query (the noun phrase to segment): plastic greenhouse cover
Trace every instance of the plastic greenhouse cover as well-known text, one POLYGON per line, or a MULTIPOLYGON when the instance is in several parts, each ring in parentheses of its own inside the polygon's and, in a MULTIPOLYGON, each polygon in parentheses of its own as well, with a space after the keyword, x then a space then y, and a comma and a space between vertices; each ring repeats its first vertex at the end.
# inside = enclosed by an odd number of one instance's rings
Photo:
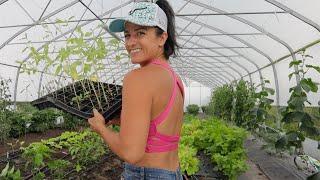
MULTIPOLYGON (((192 103, 203 104, 207 102, 211 90, 219 86, 243 78, 256 84, 261 82, 261 76, 271 81, 270 86, 277 90, 279 105, 285 105, 288 98, 288 89, 295 84, 294 78, 289 82, 288 74, 293 70, 288 69, 290 61, 301 58, 296 52, 309 45, 306 53, 314 57, 310 62, 315 65, 320 65, 320 47, 319 43, 320 35, 320 17, 318 11, 320 1, 316 0, 303 1, 299 0, 235 0, 231 1, 217 0, 175 0, 170 2, 176 14, 176 26, 179 43, 182 47, 178 56, 171 59, 172 65, 181 76, 187 88, 186 103, 192 103)), ((101 23, 90 11, 94 12, 107 24, 114 18, 125 16, 130 9, 133 1, 117 0, 82 0, 89 10, 77 0, 73 1, 56 0, 52 1, 34 0, 27 1, 17 0, 0 0, 0 77, 13 79, 10 85, 11 92, 16 95, 16 101, 30 101, 37 98, 47 84, 56 81, 71 82, 70 77, 56 76, 52 73, 44 72, 44 66, 39 65, 36 74, 17 73, 20 65, 17 61, 30 62, 29 51, 22 51, 30 44, 41 51, 45 44, 50 44, 50 57, 57 57, 57 49, 64 47, 68 38, 77 36, 75 29, 79 27, 86 32, 92 31, 95 36, 101 36, 106 43, 113 37, 100 27, 101 23), (67 25, 60 23, 68 21, 67 25)), ((114 61, 114 55, 110 54, 104 59, 105 71, 100 76, 103 81, 115 81, 120 84, 124 74, 137 66, 132 66, 129 59, 124 58, 120 61, 114 61)), ((307 75, 319 82, 319 75, 310 70, 307 75)), ((319 94, 311 94, 311 99, 319 99, 319 94)), ((118 36, 124 38, 120 32, 118 36)), ((312 105, 317 105, 314 100, 312 105)))

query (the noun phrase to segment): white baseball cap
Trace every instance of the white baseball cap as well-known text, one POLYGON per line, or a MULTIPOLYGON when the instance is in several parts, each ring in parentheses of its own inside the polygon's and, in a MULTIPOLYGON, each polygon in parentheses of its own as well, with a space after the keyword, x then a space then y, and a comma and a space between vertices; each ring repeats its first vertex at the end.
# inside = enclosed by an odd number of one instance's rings
POLYGON ((163 31, 167 32, 167 21, 168 23, 167 17, 165 13, 156 3, 148 2, 136 2, 133 7, 131 11, 129 12, 127 17, 117 19, 111 22, 109 26, 109 30, 112 32, 123 32, 125 28, 125 22, 131 22, 131 23, 143 26, 156 26, 163 30, 163 31))

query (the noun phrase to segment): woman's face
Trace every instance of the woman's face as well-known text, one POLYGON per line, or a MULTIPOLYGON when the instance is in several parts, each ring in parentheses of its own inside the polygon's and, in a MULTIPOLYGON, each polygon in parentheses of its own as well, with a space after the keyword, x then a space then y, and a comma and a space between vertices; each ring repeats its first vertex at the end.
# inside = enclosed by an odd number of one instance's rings
POLYGON ((163 49, 165 42, 167 38, 167 34, 165 31, 161 36, 157 36, 156 32, 156 28, 152 27, 143 26, 137 25, 126 21, 125 25, 125 29, 124 33, 125 39, 125 46, 127 51, 131 58, 132 63, 142 65, 153 59, 160 58, 164 58, 163 55, 163 49))

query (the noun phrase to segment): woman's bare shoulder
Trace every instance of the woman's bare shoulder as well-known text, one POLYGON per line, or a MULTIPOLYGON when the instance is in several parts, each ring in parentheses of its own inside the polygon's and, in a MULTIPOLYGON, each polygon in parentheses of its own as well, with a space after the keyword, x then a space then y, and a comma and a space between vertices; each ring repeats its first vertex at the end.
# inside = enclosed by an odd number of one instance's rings
POLYGON ((159 67, 158 67, 151 65, 150 66, 136 69, 134 69, 128 72, 124 77, 124 79, 128 78, 133 79, 135 79, 139 81, 139 80, 141 81, 152 80, 151 76, 152 77, 153 76, 155 72, 159 67))
MULTIPOLYGON (((154 87, 158 87, 159 84, 164 85, 165 82, 171 82, 172 79, 172 75, 165 69, 156 65, 150 65, 145 67, 132 70, 125 75, 124 78, 124 82, 123 80, 124 85, 129 83, 130 82, 128 81, 133 82, 129 84, 137 84, 135 85, 141 84, 143 88, 154 87)), ((178 80, 182 83, 181 77, 177 76, 178 80)))
POLYGON ((135 69, 130 71, 126 74, 125 74, 123 82, 124 84, 125 86, 125 84, 138 83, 143 80, 140 78, 143 78, 143 74, 139 69, 135 69))
POLYGON ((140 69, 135 69, 130 71, 126 74, 125 75, 123 80, 123 84, 124 88, 129 88, 134 87, 132 88, 137 88, 145 90, 149 87, 148 84, 150 84, 150 77, 152 73, 150 70, 143 68, 138 68, 140 69))
POLYGON ((145 78, 147 74, 148 76, 149 71, 144 68, 137 68, 139 69, 134 69, 130 71, 126 74, 125 73, 124 80, 126 79, 135 80, 139 80, 137 81, 145 79, 144 76, 145 78))

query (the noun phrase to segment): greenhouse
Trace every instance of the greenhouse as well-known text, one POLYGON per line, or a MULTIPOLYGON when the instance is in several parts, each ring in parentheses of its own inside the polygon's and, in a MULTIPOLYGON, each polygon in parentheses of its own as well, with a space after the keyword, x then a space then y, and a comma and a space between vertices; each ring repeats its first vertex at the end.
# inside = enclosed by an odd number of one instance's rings
MULTIPOLYGON (((177 53, 170 56, 168 64, 183 83, 183 118, 178 151, 179 166, 183 179, 320 179, 320 16, 319 11, 320 1, 280 0, 168 0, 175 14, 175 32, 178 49, 177 53)), ((113 119, 123 117, 124 87, 125 77, 140 67, 138 63, 132 63, 131 53, 127 51, 127 32, 113 32, 109 23, 117 19, 132 15, 137 11, 144 11, 144 8, 134 9, 136 4, 143 3, 155 4, 162 0, 108 0, 72 0, 68 1, 56 0, 0 0, 0 179, 120 179, 124 170, 125 160, 115 153, 113 146, 106 144, 90 125, 87 120, 93 116, 92 109, 97 109, 107 121, 113 119)), ((121 127, 113 124, 109 126, 115 132, 123 131, 121 127)), ((146 92, 140 92, 143 97, 146 92)))

